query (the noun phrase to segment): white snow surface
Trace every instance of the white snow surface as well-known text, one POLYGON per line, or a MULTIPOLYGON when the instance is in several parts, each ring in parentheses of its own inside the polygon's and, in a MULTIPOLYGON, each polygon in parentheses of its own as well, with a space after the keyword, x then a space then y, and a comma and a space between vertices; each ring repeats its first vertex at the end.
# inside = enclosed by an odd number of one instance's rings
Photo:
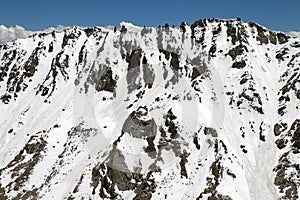
MULTIPOLYGON (((258 29, 246 23, 230 20, 205 20, 205 26, 198 25, 194 29, 186 25, 185 30, 175 27, 146 28, 123 22, 126 32, 107 27, 97 27, 89 29, 75 27, 33 35, 25 39, 18 39, 0 46, 0 144, 0 198, 65 199, 69 198, 82 199, 131 199, 136 198, 169 199, 206 199, 213 197, 221 199, 268 200, 288 198, 286 191, 292 187, 284 187, 284 192, 274 183, 278 174, 276 168, 281 162, 284 154, 291 163, 299 166, 299 154, 292 153, 296 129, 300 124, 295 122, 300 118, 300 73, 300 39, 290 37, 284 42, 280 42, 279 36, 275 38, 276 43, 261 43, 258 39, 258 29), (286 122, 287 128, 279 135, 274 135, 274 125, 286 122), (124 189, 117 175, 109 176, 117 170, 128 188, 124 189), (277 141, 282 138, 286 140, 284 148, 277 148, 277 141), (229 35, 229 22, 235 29, 236 43, 233 35, 229 35), (243 45, 242 51, 233 56, 232 49, 243 45), (106 84, 112 84, 110 78, 116 82, 112 92, 106 84), (232 66, 245 60, 245 66, 238 68, 232 66), (142 186, 147 195, 141 197, 139 191, 142 186), (32 67, 34 71, 32 76, 28 74, 32 67), (277 111, 284 106, 282 115, 277 111), (154 149, 147 151, 152 142, 154 149), (126 126, 132 118, 133 124, 126 126), (139 175, 144 179, 133 178, 139 175), (173 135, 172 124, 176 131, 173 135), (32 62, 36 57, 39 62, 32 62), (139 136, 147 133, 151 135, 139 136)), ((1 43, 19 37, 26 37, 32 34, 21 27, 9 28, 1 26, 1 43)), ((284 175, 296 185, 296 195, 300 195, 299 177, 296 169, 288 165, 284 175)), ((270 32, 265 30, 264 35, 269 36, 270 32)))

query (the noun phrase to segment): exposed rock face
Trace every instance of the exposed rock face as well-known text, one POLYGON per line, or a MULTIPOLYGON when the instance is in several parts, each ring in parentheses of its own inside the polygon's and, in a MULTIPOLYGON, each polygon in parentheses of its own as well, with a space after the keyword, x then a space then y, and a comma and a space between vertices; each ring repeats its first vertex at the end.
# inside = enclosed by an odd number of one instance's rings
POLYGON ((153 118, 151 119, 145 120, 141 118, 145 117, 148 113, 147 107, 142 108, 141 106, 137 111, 132 112, 129 116, 125 121, 122 130, 123 132, 127 132, 133 137, 140 138, 144 138, 148 137, 155 136, 157 131, 157 127, 155 122, 153 118))
POLYGON ((299 167, 300 129, 300 52, 300 40, 281 33, 269 30, 253 22, 245 23, 239 18, 235 20, 223 20, 211 18, 197 21, 190 26, 183 22, 178 28, 166 24, 157 28, 139 27, 124 22, 120 29, 99 27, 83 29, 75 27, 59 32, 34 34, 28 38, 0 45, 0 143, 0 199, 258 199, 299 199, 300 191, 299 167))

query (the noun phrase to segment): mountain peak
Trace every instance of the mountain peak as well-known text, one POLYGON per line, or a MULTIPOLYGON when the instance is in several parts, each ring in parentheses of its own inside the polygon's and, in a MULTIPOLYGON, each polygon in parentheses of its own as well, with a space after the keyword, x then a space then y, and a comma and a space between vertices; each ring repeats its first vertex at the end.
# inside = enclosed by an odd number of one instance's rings
POLYGON ((238 19, 226 20, 211 18, 197 21, 190 26, 182 22, 180 26, 139 27, 122 21, 119 29, 111 27, 88 28, 75 26, 64 30, 38 33, 26 38, 0 45, 0 109, 5 115, 0 116, 0 199, 64 199, 143 199, 297 199, 299 195, 298 165, 300 118, 299 114, 300 98, 299 74, 300 64, 299 53, 300 39, 290 37, 281 32, 272 31, 252 22, 246 23, 238 19))

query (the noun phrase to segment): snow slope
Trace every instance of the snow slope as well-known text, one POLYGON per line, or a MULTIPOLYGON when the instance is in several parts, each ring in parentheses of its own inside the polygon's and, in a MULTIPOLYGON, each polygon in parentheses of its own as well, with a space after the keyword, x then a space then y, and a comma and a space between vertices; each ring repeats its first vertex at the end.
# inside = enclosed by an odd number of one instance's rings
POLYGON ((299 198, 300 97, 300 40, 265 28, 252 22, 246 23, 239 20, 221 20, 212 18, 197 21, 190 26, 183 22, 180 27, 139 27, 123 21, 121 29, 98 27, 84 29, 76 26, 60 32, 42 33, 35 34, 25 39, 19 39, 0 46, 0 187, 0 199, 246 199, 295 199, 299 198))

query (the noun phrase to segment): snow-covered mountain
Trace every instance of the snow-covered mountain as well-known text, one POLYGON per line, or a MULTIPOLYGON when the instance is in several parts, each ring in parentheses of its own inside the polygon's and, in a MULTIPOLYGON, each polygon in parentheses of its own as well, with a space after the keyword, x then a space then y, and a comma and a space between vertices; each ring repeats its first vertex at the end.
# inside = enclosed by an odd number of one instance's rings
POLYGON ((15 27, 7 27, 3 25, 0 25, 0 44, 5 43, 6 43, 15 39, 20 38, 25 38, 34 33, 32 32, 34 31, 29 31, 24 29, 23 27, 18 25, 15 27))
POLYGON ((300 38, 300 32, 294 31, 292 31, 288 33, 289 35, 293 37, 297 37, 300 38))
POLYGON ((58 25, 55 29, 54 27, 50 27, 42 31, 34 31, 26 30, 24 27, 17 25, 14 27, 7 27, 3 25, 0 25, 0 44, 6 43, 14 40, 17 39, 22 38, 20 39, 26 38, 35 33, 39 33, 43 32, 46 33, 54 31, 61 31, 67 29, 68 27, 60 25, 58 25))
POLYGON ((19 39, 0 46, 0 142, 0 199, 195 199, 265 199, 298 199, 300 194, 300 156, 299 152, 300 144, 300 40, 265 28, 252 22, 244 23, 239 19, 233 20, 206 19, 197 21, 190 26, 183 22, 178 28, 167 25, 158 27, 138 27, 128 23, 122 23, 121 29, 98 27, 86 29, 75 27, 59 32, 37 33, 25 39, 19 39))

